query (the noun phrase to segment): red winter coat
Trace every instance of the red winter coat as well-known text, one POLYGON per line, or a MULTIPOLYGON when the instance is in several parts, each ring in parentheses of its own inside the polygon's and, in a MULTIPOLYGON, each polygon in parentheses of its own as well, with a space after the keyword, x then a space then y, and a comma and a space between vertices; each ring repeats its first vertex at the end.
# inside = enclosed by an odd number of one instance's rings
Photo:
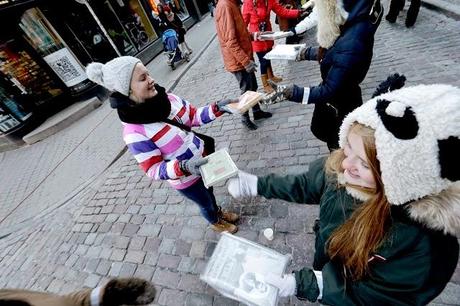
MULTIPOLYGON (((259 32, 259 23, 265 21, 266 23, 266 27, 265 31, 272 31, 270 20, 270 12, 273 11, 280 17, 289 18, 297 18, 300 14, 300 10, 294 9, 287 9, 280 5, 277 0, 244 0, 242 11, 244 21, 249 27, 249 32, 259 32), (254 6, 254 1, 257 4, 254 6)), ((262 52, 271 50, 274 43, 273 41, 252 41, 253 52, 262 52)))

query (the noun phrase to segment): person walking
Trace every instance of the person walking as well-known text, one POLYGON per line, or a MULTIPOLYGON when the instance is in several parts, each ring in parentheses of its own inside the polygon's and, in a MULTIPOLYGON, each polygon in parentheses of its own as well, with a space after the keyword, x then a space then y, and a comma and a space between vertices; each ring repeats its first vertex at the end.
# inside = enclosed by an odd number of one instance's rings
MULTIPOLYGON (((256 91, 258 86, 255 74, 257 66, 254 61, 251 43, 251 37, 243 20, 239 6, 238 0, 218 0, 215 12, 216 30, 219 41, 225 69, 233 74, 237 79, 242 94, 249 90, 256 91)), ((258 104, 252 108, 254 120, 270 118, 273 114, 261 110, 258 104)), ((249 111, 242 115, 242 123, 250 130, 254 130, 258 127, 249 119, 249 111)))
POLYGON ((297 55, 297 60, 315 60, 319 62, 322 81, 319 85, 303 88, 293 84, 278 88, 288 100, 304 104, 314 104, 315 106, 310 129, 317 138, 327 143, 330 150, 338 148, 338 131, 343 118, 350 112, 362 104, 362 98, 360 84, 365 78, 373 56, 374 36, 383 15, 383 8, 378 0, 371 1, 367 0, 316 0, 312 15, 317 17, 317 40, 320 47, 305 47, 300 49, 297 55), (346 95, 347 99, 343 100, 346 95))
POLYGON ((187 31, 186 30, 181 20, 178 15, 168 8, 169 9, 165 9, 160 3, 157 7, 160 13, 159 12, 159 17, 161 21, 160 27, 163 32, 168 29, 173 29, 177 34, 178 40, 180 47, 181 52, 185 54, 191 54, 193 51, 188 45, 185 40, 185 35, 187 31))
POLYGON ((274 44, 273 40, 262 40, 260 37, 260 33, 272 30, 270 19, 270 14, 272 10, 279 17, 291 19, 298 19, 303 11, 296 9, 288 9, 284 7, 276 0, 245 0, 243 4, 242 12, 244 21, 254 38, 252 42, 253 51, 255 52, 259 60, 260 66, 261 79, 265 93, 272 93, 274 90, 268 82, 269 79, 276 83, 281 82, 281 78, 275 76, 272 68, 271 61, 264 58, 264 57, 272 48, 274 44))
POLYGON ((279 288, 279 296, 294 296, 327 305, 426 305, 442 292, 455 271, 459 257, 460 217, 460 165, 457 160, 460 155, 460 88, 447 85, 420 85, 397 90, 377 96, 353 111, 346 117, 340 129, 340 148, 325 159, 321 158, 310 165, 308 172, 302 174, 282 176, 277 175, 257 176, 239 171, 238 177, 229 180, 228 189, 233 198, 261 196, 268 199, 277 199, 304 204, 319 204, 319 220, 315 221, 314 231, 316 236, 313 266, 280 276, 268 274, 265 281, 279 288))
POLYGON ((234 224, 239 218, 237 214, 222 210, 216 203, 212 188, 206 188, 201 178, 199 167, 208 161, 202 158, 214 152, 214 138, 192 131, 191 127, 200 126, 211 122, 226 112, 230 112, 225 107, 230 103, 238 101, 227 99, 198 108, 196 108, 186 100, 171 93, 166 93, 166 89, 158 85, 150 75, 147 69, 137 57, 123 56, 114 59, 105 64, 99 63, 92 63, 87 66, 86 71, 89 79, 113 92, 110 98, 111 107, 115 108, 123 125, 123 138, 128 148, 146 174, 151 178, 157 180, 167 180, 178 192, 198 205, 204 218, 211 224, 211 228, 218 232, 227 231, 234 234, 238 229, 234 224))
MULTIPOLYGON (((385 18, 389 23, 395 23, 399 13, 404 9, 405 4, 405 0, 390 0, 389 7, 389 11, 385 18)), ((405 26, 408 28, 414 26, 418 16, 421 4, 421 0, 411 0, 409 8, 407 14, 405 22, 405 26)))

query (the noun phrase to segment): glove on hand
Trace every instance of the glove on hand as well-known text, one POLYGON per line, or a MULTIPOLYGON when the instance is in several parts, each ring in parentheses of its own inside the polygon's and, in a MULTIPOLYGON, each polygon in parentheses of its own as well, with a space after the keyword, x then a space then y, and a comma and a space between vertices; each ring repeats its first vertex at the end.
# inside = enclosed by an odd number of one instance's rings
POLYGON ((270 284, 278 288, 279 289, 278 294, 281 297, 286 297, 295 295, 297 286, 296 281, 294 274, 285 274, 281 276, 278 276, 274 274, 270 273, 265 277, 265 281, 270 284))
POLYGON ((299 16, 302 20, 303 19, 310 15, 312 11, 312 8, 302 8, 300 11, 299 16))
POLYGON ((296 56, 296 59, 294 60, 299 61, 305 60, 307 59, 306 54, 308 48, 305 46, 304 46, 300 48, 296 56))
POLYGON ((245 67, 244 67, 246 71, 246 72, 250 73, 258 71, 256 70, 257 66, 255 62, 251 60, 250 61, 245 67))
POLYGON ((257 196, 257 183, 258 179, 257 176, 241 171, 238 171, 238 177, 229 179, 228 190, 232 197, 237 198, 253 197, 257 196))
POLYGON ((208 162, 208 160, 203 158, 197 157, 196 157, 189 160, 183 160, 179 161, 179 166, 182 171, 188 174, 197 175, 197 176, 201 176, 200 170, 199 169, 200 167, 208 162))
POLYGON ((234 103, 238 103, 238 99, 223 99, 225 100, 221 100, 217 102, 216 101, 217 110, 221 112, 228 113, 232 114, 233 112, 228 108, 228 104, 234 103))

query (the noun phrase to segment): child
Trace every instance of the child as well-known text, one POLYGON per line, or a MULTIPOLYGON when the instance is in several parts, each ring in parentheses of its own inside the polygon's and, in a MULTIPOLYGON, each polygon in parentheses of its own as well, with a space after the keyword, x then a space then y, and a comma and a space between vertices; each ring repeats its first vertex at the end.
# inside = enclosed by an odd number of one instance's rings
POLYGON ((201 126, 214 120, 226 111, 226 105, 236 101, 227 99, 197 109, 187 101, 171 93, 166 93, 165 89, 156 84, 146 68, 137 57, 123 56, 114 59, 105 64, 97 63, 90 63, 86 70, 89 79, 115 92, 111 95, 111 106, 116 109, 124 127, 123 138, 128 148, 148 176, 157 180, 166 180, 183 195, 198 204, 202 214, 211 225, 212 229, 219 232, 226 231, 233 233, 237 231, 237 227, 233 224, 239 219, 237 214, 221 210, 217 205, 212 188, 206 189, 200 176, 199 167, 207 161, 201 158, 214 151, 214 141, 211 137, 191 131, 191 126, 201 126))
POLYGON ((459 247, 456 236, 460 236, 460 139, 460 88, 444 85, 420 85, 394 91, 378 96, 353 111, 345 118, 340 130, 340 148, 332 153, 326 160, 321 159, 311 164, 308 173, 284 176, 271 175, 260 177, 242 172, 229 182, 228 189, 233 197, 262 196, 269 199, 276 198, 292 202, 319 204, 320 218, 315 226, 316 239, 313 266, 279 277, 272 275, 266 281, 278 287, 280 296, 296 296, 313 302, 317 300, 326 305, 425 305, 441 293, 454 272, 458 261, 459 247))

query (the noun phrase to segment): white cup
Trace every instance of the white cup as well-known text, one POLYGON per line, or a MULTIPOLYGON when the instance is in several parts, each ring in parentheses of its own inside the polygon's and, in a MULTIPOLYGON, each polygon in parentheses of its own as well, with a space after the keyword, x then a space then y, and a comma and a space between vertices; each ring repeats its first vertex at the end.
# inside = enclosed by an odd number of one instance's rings
POLYGON ((274 232, 272 228, 267 228, 263 231, 263 235, 264 235, 266 239, 271 240, 269 241, 273 240, 274 236, 274 232))

